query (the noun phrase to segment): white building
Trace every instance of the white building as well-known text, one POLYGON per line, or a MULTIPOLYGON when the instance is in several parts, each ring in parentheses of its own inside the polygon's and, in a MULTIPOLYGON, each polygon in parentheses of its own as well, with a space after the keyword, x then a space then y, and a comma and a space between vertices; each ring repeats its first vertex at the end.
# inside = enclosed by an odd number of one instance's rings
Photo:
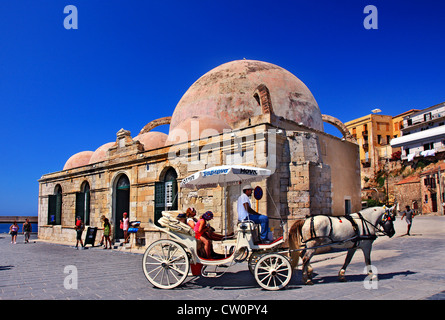
POLYGON ((412 161, 421 157, 431 157, 433 156, 442 159, 442 157, 445 153, 445 102, 433 106, 416 112, 408 116, 404 117, 403 122, 402 136, 398 138, 392 139, 390 143, 393 148, 402 147, 402 160, 412 161))

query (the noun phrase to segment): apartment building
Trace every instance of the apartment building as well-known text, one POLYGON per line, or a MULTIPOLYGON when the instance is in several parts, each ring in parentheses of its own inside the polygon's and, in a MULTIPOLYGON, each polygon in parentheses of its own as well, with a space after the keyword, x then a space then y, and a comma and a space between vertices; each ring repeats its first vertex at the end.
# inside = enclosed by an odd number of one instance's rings
POLYGON ((403 117, 403 128, 401 129, 402 135, 390 141, 391 147, 396 148, 400 147, 402 152, 401 159, 409 162, 414 160, 418 160, 424 157, 434 157, 437 159, 443 159, 445 152, 445 102, 441 103, 425 109, 417 111, 403 117))
POLYGON ((379 153, 379 148, 388 145, 393 135, 392 116, 374 114, 370 114, 363 117, 346 122, 345 125, 356 140, 359 146, 361 166, 365 168, 370 167, 378 167, 379 153))

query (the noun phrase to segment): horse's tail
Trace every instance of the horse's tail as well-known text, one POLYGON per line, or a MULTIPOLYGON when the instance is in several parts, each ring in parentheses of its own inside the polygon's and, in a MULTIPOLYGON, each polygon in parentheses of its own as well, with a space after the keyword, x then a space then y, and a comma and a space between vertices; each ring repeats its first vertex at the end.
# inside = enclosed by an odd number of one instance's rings
POLYGON ((302 252, 297 249, 301 249, 302 239, 302 228, 305 222, 305 219, 300 219, 295 221, 293 225, 291 227, 289 233, 289 244, 291 263, 292 269, 294 269, 298 266, 299 258, 302 252))

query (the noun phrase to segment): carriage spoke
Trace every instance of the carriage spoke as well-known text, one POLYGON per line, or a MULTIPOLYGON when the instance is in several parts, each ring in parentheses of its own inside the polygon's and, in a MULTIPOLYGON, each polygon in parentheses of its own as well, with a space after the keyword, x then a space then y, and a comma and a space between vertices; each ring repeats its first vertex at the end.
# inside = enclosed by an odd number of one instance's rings
POLYGON ((157 270, 159 271, 155 274, 154 278, 156 278, 162 270, 163 269, 162 266, 158 266, 160 267, 154 269, 147 273, 150 274, 156 271, 157 270))
MULTIPOLYGON (((151 257, 152 259, 157 261, 159 263, 161 263, 165 260, 163 259, 159 256, 150 255, 150 259, 151 257)), ((147 261, 146 264, 158 264, 155 262, 149 263, 147 261)))
MULTIPOLYGON (((185 274, 185 268, 178 268, 176 264, 174 265, 173 265, 169 267, 170 269, 175 271, 180 274, 183 275, 185 274)), ((184 266, 185 266, 185 264, 181 264, 184 266)))

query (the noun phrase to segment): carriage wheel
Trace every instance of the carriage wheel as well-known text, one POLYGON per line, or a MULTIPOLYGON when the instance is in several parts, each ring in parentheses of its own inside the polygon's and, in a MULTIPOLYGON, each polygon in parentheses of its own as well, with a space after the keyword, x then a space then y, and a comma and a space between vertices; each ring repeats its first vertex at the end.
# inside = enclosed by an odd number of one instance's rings
POLYGON ((190 267, 190 263, 187 253, 182 246, 175 242, 170 240, 158 240, 150 245, 145 252, 143 259, 143 270, 146 277, 153 286, 163 289, 172 289, 182 284, 188 275, 190 267))
POLYGON ((252 252, 250 256, 248 262, 248 266, 249 270, 253 276, 255 272, 255 267, 261 256, 259 253, 254 251, 255 252, 252 252))
POLYGON ((257 282, 262 288, 269 290, 278 290, 284 288, 289 282, 292 276, 292 269, 291 265, 289 261, 285 256, 278 254, 271 253, 273 254, 267 254, 260 258, 256 264, 254 272, 254 275, 257 282))

